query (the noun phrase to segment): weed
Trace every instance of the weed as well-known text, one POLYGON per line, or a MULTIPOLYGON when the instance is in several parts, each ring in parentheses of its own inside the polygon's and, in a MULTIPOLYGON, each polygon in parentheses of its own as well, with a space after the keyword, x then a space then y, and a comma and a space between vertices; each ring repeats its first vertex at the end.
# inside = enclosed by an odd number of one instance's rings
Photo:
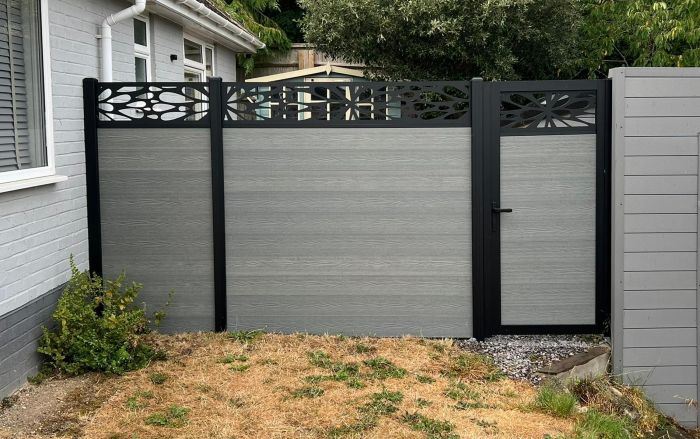
POLYGON ((354 363, 350 363, 334 362, 329 355, 322 351, 315 351, 307 353, 310 363, 315 366, 329 370, 332 375, 315 375, 304 378, 307 382, 314 383, 325 381, 332 381, 345 382, 350 388, 360 388, 365 386, 359 379, 360 375, 360 368, 358 364, 354 363))
POLYGON ((292 396, 296 398, 314 398, 322 396, 324 393, 324 389, 316 386, 307 386, 296 390, 292 391, 292 396))
POLYGON ((360 342, 359 342, 353 346, 353 349, 355 353, 360 354, 371 354, 376 352, 377 348, 360 342))
POLYGON ((367 386, 360 379, 356 378, 350 378, 346 383, 346 385, 350 388, 357 389, 361 389, 367 386))
POLYGON ((48 375, 40 371, 36 375, 27 377, 27 382, 28 382, 33 385, 39 385, 43 383, 48 377, 48 375))
POLYGON ((479 393, 471 389, 464 383, 460 381, 452 381, 449 386, 444 392, 445 396, 457 401, 464 399, 469 399, 471 400, 478 399, 482 396, 479 393))
POLYGON ((432 405, 432 402, 423 398, 419 398, 421 397, 417 398, 416 398, 415 402, 418 407, 420 408, 424 408, 428 407, 432 405))
POLYGON ((493 408, 493 406, 485 404, 481 402, 463 401, 459 401, 454 405, 454 409, 461 410, 480 409, 493 408))
POLYGON ((218 360, 219 363, 229 364, 235 362, 244 362, 248 361, 249 357, 245 355, 240 355, 228 354, 218 360))
POLYGON ((144 421, 148 425, 175 428, 183 427, 188 422, 187 416, 190 410, 184 407, 176 405, 171 405, 166 412, 159 412, 151 415, 144 421))
POLYGON ((429 418, 419 413, 415 412, 416 413, 405 413, 401 418, 402 421, 410 426, 414 430, 424 432, 429 439, 456 439, 460 437, 454 433, 455 425, 447 421, 440 421, 429 418))
POLYGON ((334 363, 328 354, 322 351, 315 351, 307 353, 310 363, 314 366, 322 368, 329 368, 334 363))
POLYGON ((589 410, 581 421, 577 422, 575 429, 576 437, 582 439, 614 439, 631 438, 632 425, 625 419, 609 415, 603 414, 595 410, 589 410))
POLYGON ((431 384, 435 382, 435 379, 429 376, 423 375, 417 375, 416 378, 418 382, 425 384, 431 384))
POLYGON ((402 378, 408 373, 405 369, 397 367, 389 360, 383 357, 376 357, 362 362, 371 369, 372 369, 371 378, 382 380, 389 378, 402 378))
POLYGON ((132 411, 135 411, 143 408, 147 406, 147 404, 139 401, 138 397, 136 396, 132 396, 127 399, 127 400, 125 404, 128 409, 132 411))
POLYGON ((550 414, 554 416, 564 418, 572 415, 574 411, 577 401, 575 397, 569 393, 557 389, 552 385, 548 384, 541 387, 538 392, 534 405, 539 410, 550 414))
POLYGON ((392 414, 399 410, 397 404, 403 400, 403 395, 400 391, 392 392, 385 389, 381 392, 375 393, 371 395, 371 401, 359 408, 360 412, 367 415, 376 416, 387 415, 392 414))
POLYGON ((268 365, 272 366, 280 364, 275 360, 271 359, 263 359, 259 361, 258 364, 263 365, 268 365))
POLYGON ((248 364, 234 364, 229 367, 229 370, 236 372, 243 372, 247 371, 250 367, 250 365, 248 364))
POLYGON ((261 330, 253 330, 245 331, 232 331, 227 334, 228 338, 236 341, 242 344, 251 344, 263 336, 264 332, 261 330))
POLYGON ((161 385, 167 381, 168 377, 166 374, 159 372, 154 372, 149 375, 149 378, 152 383, 156 385, 161 385))

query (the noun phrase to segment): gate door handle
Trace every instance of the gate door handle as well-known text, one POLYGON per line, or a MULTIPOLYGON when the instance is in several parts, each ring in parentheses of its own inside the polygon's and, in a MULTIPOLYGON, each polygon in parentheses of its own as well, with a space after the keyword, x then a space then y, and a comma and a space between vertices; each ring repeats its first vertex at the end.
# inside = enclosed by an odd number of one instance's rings
POLYGON ((492 203, 492 212, 496 214, 505 213, 512 213, 514 209, 510 208, 502 208, 498 207, 496 203, 494 203, 496 202, 492 203))

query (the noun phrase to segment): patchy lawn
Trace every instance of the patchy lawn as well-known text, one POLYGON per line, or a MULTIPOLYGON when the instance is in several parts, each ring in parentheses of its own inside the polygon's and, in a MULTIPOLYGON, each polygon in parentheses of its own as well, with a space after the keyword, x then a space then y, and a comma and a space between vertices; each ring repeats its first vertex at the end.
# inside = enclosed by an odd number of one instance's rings
POLYGON ((108 378, 95 375, 65 380, 54 379, 26 391, 13 406, 0 412, 0 437, 76 437, 118 439, 125 438, 310 438, 373 437, 428 438, 515 437, 519 438, 572 437, 584 427, 583 416, 575 410, 573 401, 557 400, 557 395, 544 395, 529 383, 507 379, 486 358, 459 350, 449 341, 436 341, 413 338, 392 339, 350 338, 332 336, 280 335, 251 332, 224 334, 194 334, 152 337, 152 342, 167 353, 167 359, 135 372, 108 378), (45 404, 44 409, 22 419, 23 410, 29 410, 32 402, 45 404), (62 384, 70 388, 59 395, 52 389, 62 384))

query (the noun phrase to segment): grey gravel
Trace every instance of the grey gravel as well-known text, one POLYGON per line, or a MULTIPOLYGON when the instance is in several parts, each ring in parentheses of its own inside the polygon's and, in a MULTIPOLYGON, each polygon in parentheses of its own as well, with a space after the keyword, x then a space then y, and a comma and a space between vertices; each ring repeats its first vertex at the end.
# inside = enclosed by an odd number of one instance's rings
POLYGON ((602 336, 594 335, 498 335, 480 342, 474 339, 457 341, 458 346, 469 351, 485 354, 493 358, 496 365, 511 378, 526 380, 536 384, 542 381, 542 376, 538 374, 537 370, 554 362, 585 351, 592 347, 604 344, 605 340, 602 336))

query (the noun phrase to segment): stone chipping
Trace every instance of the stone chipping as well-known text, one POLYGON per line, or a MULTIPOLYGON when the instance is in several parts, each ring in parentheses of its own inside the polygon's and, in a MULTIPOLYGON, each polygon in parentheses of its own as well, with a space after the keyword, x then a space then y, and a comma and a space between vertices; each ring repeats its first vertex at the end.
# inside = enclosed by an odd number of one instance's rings
POLYGON ((527 380, 536 385, 543 380, 543 376, 537 373, 539 369, 554 362, 588 350, 592 347, 606 344, 606 340, 602 336, 596 335, 497 335, 481 341, 474 339, 460 340, 456 342, 462 349, 487 355, 493 358, 494 362, 505 374, 514 379, 527 380))

